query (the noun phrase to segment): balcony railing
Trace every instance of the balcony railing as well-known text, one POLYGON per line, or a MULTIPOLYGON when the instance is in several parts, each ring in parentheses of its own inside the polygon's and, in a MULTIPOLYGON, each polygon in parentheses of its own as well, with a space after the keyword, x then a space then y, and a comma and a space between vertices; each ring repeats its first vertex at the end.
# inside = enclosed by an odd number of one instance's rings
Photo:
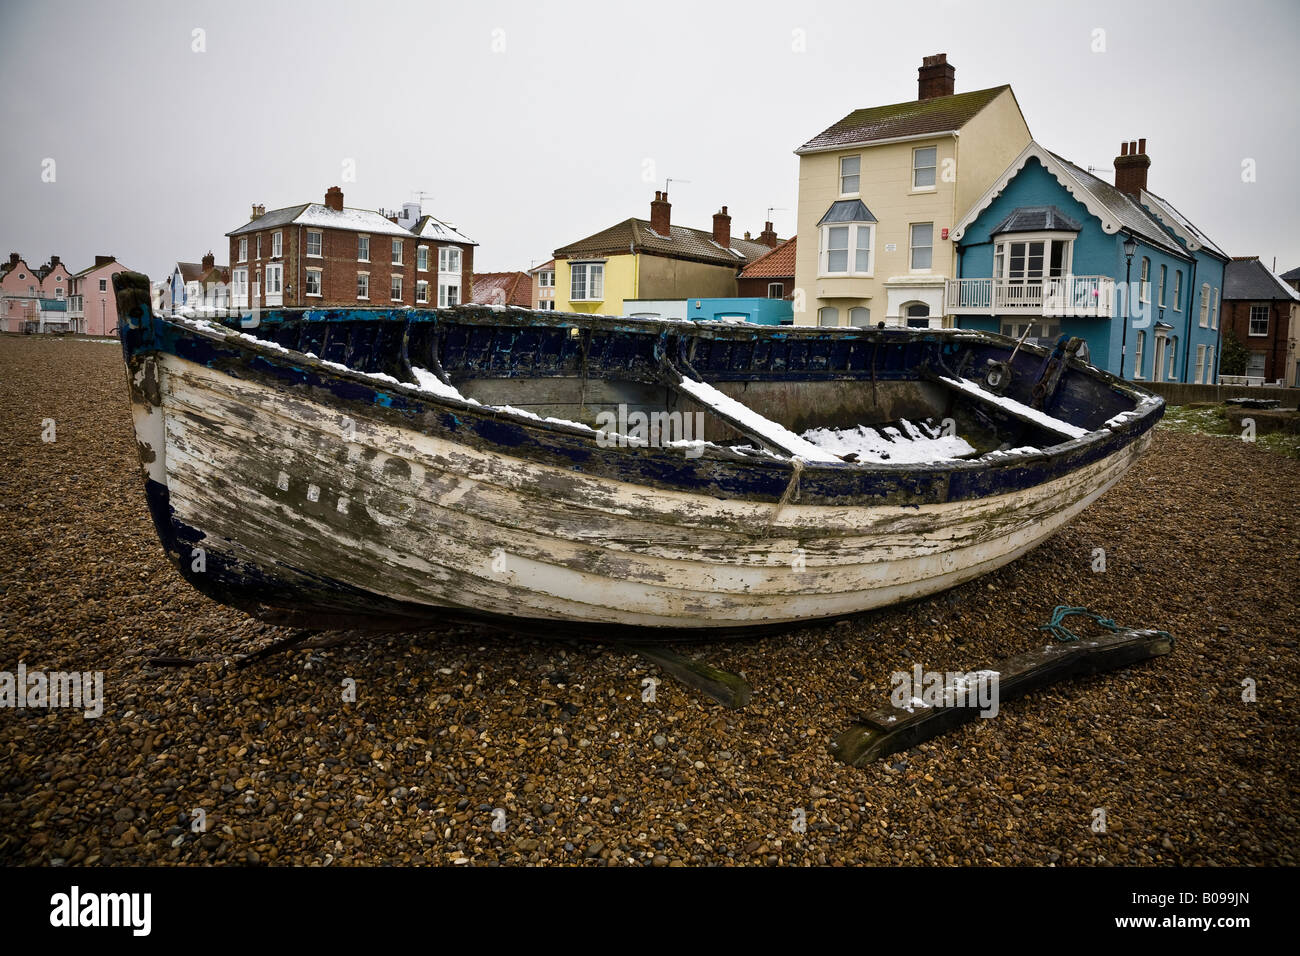
POLYGON ((1111 277, 1066 275, 1061 277, 1021 280, 991 279, 947 279, 946 312, 950 315, 977 314, 1033 314, 1062 317, 1072 316, 1109 318, 1114 316, 1115 284, 1111 277))

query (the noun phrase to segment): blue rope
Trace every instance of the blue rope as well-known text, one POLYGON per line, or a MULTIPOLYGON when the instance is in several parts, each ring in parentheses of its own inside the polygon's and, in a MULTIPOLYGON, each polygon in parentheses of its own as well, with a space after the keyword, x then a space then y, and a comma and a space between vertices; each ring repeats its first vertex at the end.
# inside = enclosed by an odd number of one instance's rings
POLYGON ((1079 636, 1072 632, 1063 622, 1065 618, 1072 616, 1080 616, 1089 618, 1108 631, 1115 632, 1121 629, 1113 620, 1091 612, 1088 608, 1059 605, 1054 608, 1051 619, 1047 624, 1041 625, 1038 629, 1052 632, 1056 639, 1063 642, 1074 642, 1080 640, 1079 636))

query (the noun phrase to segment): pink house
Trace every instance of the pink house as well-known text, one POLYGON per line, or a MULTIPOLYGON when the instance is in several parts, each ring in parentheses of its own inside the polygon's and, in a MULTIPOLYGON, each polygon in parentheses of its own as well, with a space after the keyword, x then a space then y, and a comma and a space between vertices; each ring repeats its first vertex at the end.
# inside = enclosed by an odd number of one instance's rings
POLYGON ((71 277, 71 288, 69 300, 69 316, 76 331, 92 335, 116 335, 118 316, 111 278, 113 274, 128 269, 112 256, 96 255, 94 264, 71 277))
POLYGON ((70 273, 57 256, 51 256, 49 262, 33 270, 18 253, 11 253, 8 262, 0 264, 0 331, 20 332, 30 328, 44 331, 48 327, 69 328, 66 311, 71 281, 70 273))

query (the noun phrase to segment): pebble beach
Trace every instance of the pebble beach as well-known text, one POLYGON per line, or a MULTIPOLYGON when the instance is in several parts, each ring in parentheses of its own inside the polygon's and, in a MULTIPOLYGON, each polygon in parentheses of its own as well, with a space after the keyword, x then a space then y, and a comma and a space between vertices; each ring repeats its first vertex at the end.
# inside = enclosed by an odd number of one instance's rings
POLYGON ((1300 744, 1300 462, 1243 440, 1158 428, 1151 450, 1125 478, 1063 531, 1009 566, 934 597, 838 623, 738 641, 672 646, 746 678, 754 691, 747 707, 728 711, 624 648, 556 636, 550 640, 461 625, 417 633, 370 635, 335 632, 237 671, 229 662, 291 635, 202 597, 169 566, 145 508, 120 348, 113 341, 0 334, 0 669, 102 671, 104 713, 93 718, 71 709, 0 708, 0 863, 34 865, 898 865, 1297 865, 1300 792, 1293 770, 1300 744), (1085 605, 1125 626, 1166 629, 1176 638, 1174 653, 1120 671, 1069 681, 1004 704, 998 714, 858 769, 834 760, 826 745, 858 715, 888 703, 891 672, 985 668, 1047 639, 1039 629, 1057 604, 1085 605), (205 658, 190 666, 159 666, 152 657, 205 658), (652 700, 643 699, 645 678, 658 678, 652 700))

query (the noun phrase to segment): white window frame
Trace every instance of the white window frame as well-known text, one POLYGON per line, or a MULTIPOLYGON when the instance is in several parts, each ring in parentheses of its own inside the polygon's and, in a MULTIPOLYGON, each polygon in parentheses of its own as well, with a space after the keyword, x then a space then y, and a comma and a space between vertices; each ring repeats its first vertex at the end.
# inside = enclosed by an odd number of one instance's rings
POLYGON ((248 268, 234 268, 231 274, 231 302, 234 307, 243 308, 248 306, 248 268))
POLYGON ((819 229, 819 246, 818 267, 819 277, 852 277, 869 278, 874 276, 875 254, 875 223, 828 223, 819 229), (831 229, 848 228, 846 256, 846 264, 849 270, 842 272, 829 272, 829 248, 831 229), (867 230, 868 258, 866 271, 856 271, 859 246, 858 236, 862 229, 867 230))
POLYGON ((403 247, 403 240, 399 238, 393 238, 391 241, 391 265, 399 266, 403 265, 403 258, 404 254, 403 247))
POLYGON ((357 262, 370 262, 370 234, 358 234, 357 239, 357 262), (362 249, 363 242, 364 244, 364 256, 362 249))
POLYGON ((1196 368, 1194 384, 1204 384, 1206 349, 1207 347, 1203 344, 1197 345, 1196 368))
POLYGON ((1019 283, 1045 282, 1072 274, 1073 244, 1077 237, 1077 233, 1058 231, 1045 231, 1029 233, 1006 233, 997 237, 994 249, 994 263, 993 278, 998 281, 1019 283), (1034 275, 1029 272, 1029 243, 1040 242, 1044 243, 1042 273, 1034 275), (1026 244, 1024 273, 1016 276, 1010 275, 1012 244, 1026 244), (1055 242, 1063 244, 1060 276, 1051 275, 1052 246, 1055 242))
POLYGON ((319 230, 312 230, 308 229, 305 247, 305 254, 307 258, 323 258, 323 232, 319 230), (314 237, 318 251, 314 253, 311 250, 314 237))
POLYGON ((460 300, 459 294, 460 288, 458 283, 441 283, 440 281, 438 291, 438 306, 441 308, 452 307, 459 304, 460 300), (451 302, 449 293, 451 289, 456 289, 456 302, 451 302))
POLYGON ((429 271, 429 246, 420 244, 417 248, 417 255, 416 266, 417 272, 425 272, 429 271))
POLYGON ((572 262, 570 266, 570 283, 569 302, 604 302, 603 279, 605 262, 572 262), (577 288, 578 276, 582 276, 582 295, 574 295, 577 288))
POLYGON ((1176 371, 1178 340, 1178 336, 1171 336, 1167 345, 1168 355, 1165 373, 1165 379, 1171 381, 1176 380, 1176 371))
POLYGON ((820 327, 839 327, 839 311, 838 307, 832 306, 823 306, 818 309, 817 316, 817 325, 820 327), (834 322, 830 323, 826 322, 826 318, 834 317, 834 322))
POLYGON ((539 273, 539 288, 554 288, 555 284, 555 274, 553 270, 546 270, 539 273))
POLYGON ((260 233, 255 236, 255 253, 257 261, 262 259, 262 236, 260 233))
POLYGON ((784 299, 784 283, 780 282, 769 282, 767 285, 767 299, 784 299))
POLYGON ((281 231, 274 231, 271 235, 271 258, 282 258, 283 252, 283 240, 281 231))
POLYGON ((264 288, 267 307, 283 305, 283 292, 284 288, 283 277, 283 265, 279 263, 267 263, 264 278, 264 288))
POLYGON ((1144 255, 1141 259, 1140 290, 1139 295, 1140 301, 1145 304, 1150 304, 1151 284, 1150 280, 1151 258, 1144 255))
POLYGON ((357 294, 356 298, 360 301, 369 301, 370 283, 370 276, 369 272, 359 271, 357 274, 357 294), (362 280, 364 280, 365 294, 362 296, 362 280))
POLYGON ((1174 274, 1173 307, 1173 311, 1182 311, 1181 301, 1182 281, 1182 269, 1176 269, 1174 274))
POLYGON ((912 153, 912 192, 934 192, 937 188, 938 177, 937 173, 938 165, 937 145, 914 147, 912 153), (925 150, 934 150, 934 164, 929 166, 923 165, 918 165, 919 153, 925 150), (933 182, 927 185, 917 184, 917 173, 925 169, 933 170, 933 182))
POLYGON ((1200 303, 1199 326, 1205 328, 1209 328, 1209 309, 1210 287, 1209 283, 1204 283, 1201 288, 1200 303))
POLYGON ((1219 325, 1219 291, 1218 287, 1213 287, 1210 314, 1211 328, 1217 330, 1219 325))
POLYGON ((867 328, 871 327, 871 311, 869 307, 865 306, 857 306, 848 308, 849 327, 867 328), (865 325, 860 325, 854 320, 857 313, 865 313, 865 325))
POLYGON ((321 298, 323 295, 323 268, 308 268, 305 270, 304 291, 304 297, 321 298), (317 291, 313 292, 310 291, 312 283, 311 280, 314 275, 316 283, 317 291))
POLYGON ((1143 349, 1145 342, 1145 331, 1138 331, 1135 341, 1135 348, 1133 374, 1134 379, 1140 379, 1144 378, 1143 371, 1143 349))
POLYGON ((420 304, 427 304, 429 300, 428 296, 429 288, 429 284, 428 280, 417 280, 415 284, 415 301, 420 304))
POLYGON ((934 222, 919 222, 909 224, 909 271, 923 273, 933 272, 934 264, 934 222), (930 241, 928 246, 919 246, 915 244, 916 227, 928 226, 930 230, 930 241), (915 265, 915 256, 917 249, 929 248, 930 254, 930 265, 925 267, 919 267, 915 265))
POLYGON ((861 154, 839 156, 837 168, 839 198, 861 196, 861 154), (845 161, 855 160, 857 164, 857 172, 846 174, 844 170, 845 161), (845 180, 850 177, 855 180, 854 188, 850 190, 845 190, 845 180))
POLYGON ((458 276, 461 272, 461 249, 456 246, 445 246, 439 248, 439 272, 458 276))
POLYGON ((1163 262, 1159 267, 1159 285, 1157 294, 1158 298, 1158 308, 1164 308, 1166 304, 1166 289, 1167 267, 1163 262))
POLYGON ((1271 316, 1271 310, 1268 304, 1251 304, 1248 316, 1248 337, 1255 337, 1266 338, 1269 334, 1269 327, 1271 316), (1255 332, 1256 316, 1257 310, 1263 310, 1263 332, 1255 332))
POLYGON ((390 274, 390 297, 391 301, 402 302, 404 297, 404 291, 403 276, 399 274, 390 274))
POLYGON ((248 261, 248 241, 247 237, 241 237, 238 241, 238 257, 237 261, 242 263, 248 261))

